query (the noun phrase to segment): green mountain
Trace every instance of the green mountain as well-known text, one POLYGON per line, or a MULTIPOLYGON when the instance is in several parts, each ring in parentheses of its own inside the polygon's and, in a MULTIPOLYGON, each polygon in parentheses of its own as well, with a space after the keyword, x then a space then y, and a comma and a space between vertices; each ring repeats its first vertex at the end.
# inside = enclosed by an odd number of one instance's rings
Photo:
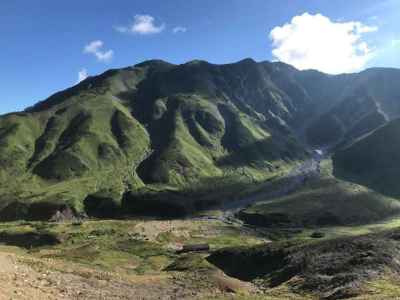
POLYGON ((71 210, 78 212, 88 209, 94 214, 111 213, 122 205, 128 210, 140 211, 143 198, 151 198, 144 205, 152 205, 161 201, 178 202, 180 208, 193 207, 192 198, 175 192, 183 191, 191 195, 194 189, 219 189, 225 186, 268 178, 284 167, 305 157, 306 153, 290 134, 288 128, 280 118, 290 119, 289 99, 270 79, 266 68, 250 60, 231 65, 218 66, 199 61, 178 66, 159 61, 151 61, 120 70, 111 70, 97 77, 90 78, 76 86, 56 94, 23 112, 6 115, 0 118, 0 159, 1 215, 3 219, 34 218, 48 218, 58 210, 71 210))
POLYGON ((132 67, 108 71, 99 76, 89 78, 74 87, 58 93, 22 112, 0 116, 0 219, 47 219, 57 211, 111 216, 117 213, 138 213, 183 214, 216 204, 242 192, 250 184, 270 178, 307 157, 307 152, 295 136, 319 146, 341 141, 347 136, 352 140, 381 125, 400 111, 394 96, 400 92, 400 87, 387 84, 400 76, 400 71, 387 69, 370 70, 359 74, 332 76, 315 71, 299 71, 284 63, 257 62, 247 59, 233 64, 215 65, 202 61, 194 61, 181 65, 175 65, 160 61, 148 61, 132 67))
POLYGON ((333 157, 335 176, 367 186, 385 195, 396 197, 400 197, 400 188, 398 182, 400 171, 399 165, 400 161, 400 119, 396 119, 363 138, 351 145, 339 151, 333 157))

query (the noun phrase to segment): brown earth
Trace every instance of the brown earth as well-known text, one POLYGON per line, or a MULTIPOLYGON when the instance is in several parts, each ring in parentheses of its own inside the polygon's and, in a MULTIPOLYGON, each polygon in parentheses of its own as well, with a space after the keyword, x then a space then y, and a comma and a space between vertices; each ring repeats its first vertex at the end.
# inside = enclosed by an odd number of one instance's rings
POLYGON ((234 293, 240 290, 249 290, 253 288, 247 284, 227 276, 221 272, 188 274, 174 273, 163 275, 124 276, 114 273, 100 271, 81 266, 77 264, 65 263, 58 260, 40 260, 30 257, 19 256, 13 253, 0 252, 0 300, 20 299, 25 300, 82 299, 117 299, 150 300, 157 299, 161 300, 186 299, 211 299, 227 293, 234 293))

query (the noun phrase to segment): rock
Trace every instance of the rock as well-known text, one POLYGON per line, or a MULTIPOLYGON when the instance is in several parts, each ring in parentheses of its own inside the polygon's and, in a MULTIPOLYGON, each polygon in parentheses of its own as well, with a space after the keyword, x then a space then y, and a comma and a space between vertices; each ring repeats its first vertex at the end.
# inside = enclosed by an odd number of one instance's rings
POLYGON ((64 207, 60 209, 62 210, 57 210, 55 214, 50 218, 50 222, 56 222, 58 223, 68 221, 76 219, 75 218, 74 212, 67 206, 64 207))

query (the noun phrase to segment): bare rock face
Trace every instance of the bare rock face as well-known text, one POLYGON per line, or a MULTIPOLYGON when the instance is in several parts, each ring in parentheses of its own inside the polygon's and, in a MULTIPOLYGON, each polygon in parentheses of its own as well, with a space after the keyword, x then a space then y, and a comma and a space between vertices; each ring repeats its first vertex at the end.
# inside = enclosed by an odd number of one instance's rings
POLYGON ((51 217, 49 221, 51 222, 55 222, 59 223, 60 222, 64 222, 69 221, 76 220, 76 217, 74 213, 71 208, 67 207, 66 207, 61 210, 57 210, 55 214, 51 217))

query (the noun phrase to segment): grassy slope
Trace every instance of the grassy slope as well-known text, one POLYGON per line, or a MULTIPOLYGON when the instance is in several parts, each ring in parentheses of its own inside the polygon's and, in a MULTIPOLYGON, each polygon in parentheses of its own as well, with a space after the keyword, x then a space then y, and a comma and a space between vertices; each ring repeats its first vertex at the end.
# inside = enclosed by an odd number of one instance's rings
MULTIPOLYGON (((134 67, 109 71, 99 76, 91 78, 72 88, 56 94, 23 113, 7 115, 0 118, 0 160, 3 167, 0 173, 1 210, 15 202, 29 203, 44 202, 60 205, 66 203, 78 211, 83 211, 83 200, 90 194, 102 195, 97 207, 110 207, 102 204, 103 200, 119 206, 123 194, 128 191, 144 194, 148 191, 182 191, 187 194, 179 197, 182 201, 194 187, 209 191, 210 182, 215 182, 225 199, 237 191, 229 192, 233 186, 251 184, 271 178, 295 162, 306 157, 304 151, 292 137, 287 126, 302 127, 305 115, 314 117, 327 110, 326 103, 336 103, 339 92, 355 82, 357 89, 383 74, 388 78, 397 75, 396 71, 376 70, 359 75, 331 77, 317 72, 299 72, 284 64, 262 63, 258 64, 251 60, 245 60, 234 64, 218 66, 199 61, 177 66, 160 61, 149 61, 134 67), (326 88, 326 93, 316 88, 315 82, 326 88)), ((391 98, 396 93, 396 87, 388 86, 388 93, 383 96, 382 109, 396 109, 391 98)), ((5 212, 22 218, 31 208, 23 204, 17 207, 13 204, 5 212)), ((365 92, 372 99, 380 99, 383 84, 381 80, 365 92)), ((375 126, 376 117, 366 118, 362 122, 375 126)), ((356 136, 360 130, 355 125, 356 136)), ((208 203, 216 203, 213 198, 208 203)))
POLYGON ((331 105, 325 105, 325 113, 321 115, 311 123, 306 132, 309 143, 319 147, 329 145, 334 145, 340 142, 349 143, 372 131, 385 123, 387 117, 391 119, 398 116, 400 109, 396 100, 400 92, 399 87, 397 83, 400 78, 400 72, 395 69, 381 69, 377 68, 367 70, 358 74, 342 75, 337 76, 330 79, 328 86, 325 86, 325 90, 331 94, 322 96, 329 101, 331 105), (336 85, 339 80, 344 80, 341 85, 336 85))
POLYGON ((398 183, 399 174, 400 150, 400 120, 394 120, 392 122, 348 147, 338 152, 333 156, 334 170, 335 175, 340 178, 362 184, 383 194, 396 198, 400 196, 400 191, 398 183))
POLYGON ((282 197, 253 205, 241 213, 241 217, 251 224, 261 225, 275 227, 321 227, 328 226, 366 224, 376 222, 382 220, 400 212, 400 203, 395 199, 381 195, 362 186, 346 182, 335 178, 330 175, 331 169, 329 162, 325 162, 325 169, 322 178, 310 179, 306 185, 300 190, 295 193, 282 197))
MULTIPOLYGON (((213 250, 229 246, 254 245, 261 244, 264 240, 253 233, 238 227, 226 225, 218 221, 191 221, 187 220, 165 221, 151 221, 139 220, 119 221, 104 220, 79 223, 16 222, 0 224, 0 255, 6 253, 17 253, 19 261, 27 264, 42 274, 56 271, 62 278, 62 289, 73 289, 69 276, 79 276, 83 282, 90 280, 99 284, 94 285, 98 290, 99 286, 105 294, 109 289, 101 282, 115 279, 120 283, 117 287, 135 291, 142 282, 149 282, 146 288, 158 291, 159 297, 176 296, 178 291, 170 286, 179 286, 188 296, 181 299, 191 299, 197 295, 208 295, 208 299, 216 298, 214 293, 221 295, 229 286, 240 289, 242 285, 224 275, 204 259, 207 253, 192 253, 179 255, 175 252, 184 243, 209 243, 213 250)), ((153 294, 145 297, 159 298, 153 294)), ((125 298, 116 294, 115 299, 125 298)))
MULTIPOLYGON (((88 98, 83 104, 70 103, 67 107, 58 109, 57 111, 30 113, 20 121, 14 134, 7 134, 2 144, 1 151, 2 158, 6 165, 10 164, 12 168, 5 168, 1 171, 3 179, 1 187, 5 198, 31 201, 35 201, 36 197, 43 201, 68 201, 70 205, 79 209, 80 202, 90 191, 113 189, 120 194, 124 189, 124 183, 129 182, 133 185, 143 185, 131 168, 141 161, 141 156, 149 149, 149 138, 144 128, 125 111, 106 96, 96 97, 88 98), (25 119, 31 119, 36 126, 36 133, 27 132, 25 119), (9 179, 10 169, 16 174, 12 183, 9 179), (123 139, 123 144, 119 145, 119 138, 123 139)), ((11 115, 1 120, 2 128, 6 127, 7 119, 15 117, 11 115)))
POLYGON ((221 268, 229 275, 244 280, 251 281, 266 288, 287 287, 287 295, 291 293, 313 296, 319 299, 345 299, 359 297, 366 297, 370 295, 372 299, 377 299, 387 295, 399 295, 399 290, 394 283, 399 276, 398 250, 399 244, 399 228, 394 230, 348 238, 342 238, 311 243, 297 242, 278 242, 260 246, 222 249, 209 256, 208 261, 221 268), (384 290, 385 285, 389 290, 384 290))
POLYGON ((143 221, 139 220, 121 221, 105 221, 93 221, 76 224, 67 223, 61 224, 33 222, 29 223, 0 223, 0 251, 8 247, 9 251, 28 254, 36 258, 61 261, 102 271, 117 272, 120 276, 135 275, 168 275, 167 271, 195 272, 202 268, 216 270, 203 259, 208 253, 178 255, 176 252, 182 244, 208 243, 213 250, 229 247, 236 247, 242 245, 260 245, 264 240, 253 233, 234 226, 230 226, 217 221, 143 221), (35 235, 35 239, 27 237, 35 235))
MULTIPOLYGON (((286 166, 306 156, 304 150, 294 141, 269 128, 263 116, 248 105, 230 95, 221 96, 223 91, 230 92, 230 85, 235 85, 236 73, 251 72, 256 84, 262 86, 268 83, 264 73, 259 70, 256 64, 220 67, 202 63, 195 63, 177 67, 161 62, 149 62, 137 67, 109 71, 97 77, 90 78, 75 87, 55 95, 22 113, 0 117, 0 159, 4 167, 0 172, 1 209, 3 218, 10 214, 15 218, 28 217, 32 208, 30 203, 44 202, 56 209, 65 202, 76 211, 83 211, 83 200, 90 194, 100 194, 104 201, 113 201, 118 206, 125 191, 137 191, 146 186, 145 190, 163 190, 167 187, 188 192, 192 185, 200 186, 209 179, 225 178, 227 189, 235 183, 253 183, 275 175, 281 166, 286 166), (218 82, 226 79, 227 85, 218 82)), ((257 98, 258 104, 264 106, 264 92, 253 93, 250 88, 240 93, 257 98)), ((111 207, 100 203, 98 207, 111 207)))

